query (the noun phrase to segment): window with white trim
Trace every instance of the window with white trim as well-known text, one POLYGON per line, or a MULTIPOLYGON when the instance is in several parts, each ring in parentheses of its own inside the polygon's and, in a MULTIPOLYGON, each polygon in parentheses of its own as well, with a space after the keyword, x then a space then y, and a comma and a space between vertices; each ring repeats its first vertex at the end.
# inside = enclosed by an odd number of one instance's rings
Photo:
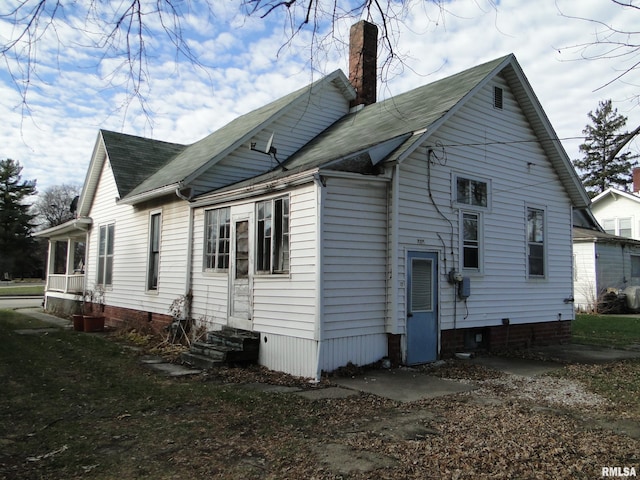
POLYGON ((628 238, 632 238, 632 218, 618 218, 618 235, 624 237, 628 238))
POLYGON ((616 217, 616 218, 603 219, 601 223, 603 230, 607 233, 624 237, 629 238, 633 238, 632 221, 632 217, 624 217, 620 218, 616 217))
POLYGON ((231 231, 230 214, 230 207, 205 211, 205 233, 204 264, 205 270, 219 272, 228 271, 230 259, 230 235, 231 231))
POLYGON ((481 271, 482 263, 482 243, 481 214, 478 212, 463 212, 461 214, 461 220, 462 258, 462 268, 466 270, 472 270, 477 272, 481 271))
POLYGON ((256 203, 256 217, 257 221, 256 236, 256 272, 261 273, 289 273, 289 196, 277 198, 256 203))
POLYGON ((542 278, 546 276, 545 265, 545 257, 546 253, 545 244, 545 213, 543 209, 527 207, 527 245, 528 267, 528 278, 542 278))
POLYGON ((460 176, 455 176, 455 189, 456 195, 455 200, 458 204, 476 207, 487 208, 489 205, 489 186, 487 181, 460 176))
POLYGON ((99 227, 98 254, 98 260, 96 284, 104 286, 107 285, 112 285, 114 250, 114 244, 115 224, 108 224, 99 227))
POLYGON ((604 231, 609 234, 615 235, 616 233, 616 223, 615 219, 604 219, 602 222, 602 226, 604 231))
POLYGON ((161 217, 161 212, 150 214, 149 231, 149 253, 148 262, 147 285, 147 290, 157 290, 158 288, 159 267, 160 251, 161 217))

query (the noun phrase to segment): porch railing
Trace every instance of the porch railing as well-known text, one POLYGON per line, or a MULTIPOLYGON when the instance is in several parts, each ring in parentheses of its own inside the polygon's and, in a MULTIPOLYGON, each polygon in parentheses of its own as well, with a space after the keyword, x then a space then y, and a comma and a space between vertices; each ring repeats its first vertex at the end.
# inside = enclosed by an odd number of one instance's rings
POLYGON ((71 275, 59 274, 51 274, 48 278, 48 284, 47 291, 56 291, 66 293, 82 293, 84 289, 84 274, 75 274, 71 275))

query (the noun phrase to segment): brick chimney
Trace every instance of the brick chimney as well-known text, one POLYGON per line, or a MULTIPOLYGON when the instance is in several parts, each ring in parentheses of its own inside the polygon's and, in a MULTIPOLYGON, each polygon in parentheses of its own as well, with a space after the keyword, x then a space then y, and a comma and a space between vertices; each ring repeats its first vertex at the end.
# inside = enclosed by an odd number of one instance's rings
POLYGON ((349 64, 349 79, 357 94, 356 98, 351 103, 351 107, 355 107, 359 105, 368 105, 376 102, 376 86, 377 80, 376 76, 377 64, 377 42, 378 30, 376 25, 363 20, 351 26, 350 33, 349 64))
POLYGON ((640 192, 640 167, 636 167, 632 169, 633 187, 633 193, 637 193, 640 192))

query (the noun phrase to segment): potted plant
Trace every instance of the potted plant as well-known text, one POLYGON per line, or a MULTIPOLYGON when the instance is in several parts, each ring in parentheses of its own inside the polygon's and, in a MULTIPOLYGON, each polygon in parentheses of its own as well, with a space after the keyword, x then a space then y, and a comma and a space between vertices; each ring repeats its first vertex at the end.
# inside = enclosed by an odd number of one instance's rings
POLYGON ((73 325, 73 329, 76 331, 84 331, 84 315, 82 314, 73 314, 72 317, 73 325))
POLYGON ((97 285, 95 290, 86 290, 84 294, 84 307, 85 313, 83 316, 83 328, 84 332, 99 332, 104 331, 105 318, 103 313, 104 311, 104 291, 101 286, 97 285))

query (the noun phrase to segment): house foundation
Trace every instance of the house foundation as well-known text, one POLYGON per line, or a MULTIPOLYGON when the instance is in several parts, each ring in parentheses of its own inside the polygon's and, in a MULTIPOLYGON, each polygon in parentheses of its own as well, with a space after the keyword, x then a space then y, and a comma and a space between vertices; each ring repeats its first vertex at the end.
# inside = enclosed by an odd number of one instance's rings
POLYGON ((173 317, 169 315, 143 311, 108 305, 103 305, 102 309, 105 319, 105 325, 118 329, 123 328, 131 328, 143 332, 158 334, 162 335, 166 333, 166 327, 173 321, 173 317))
POLYGON ((442 330, 441 335, 441 357, 445 358, 453 355, 457 352, 469 352, 481 350, 494 351, 502 351, 512 349, 554 344, 561 344, 571 342, 571 320, 561 321, 518 324, 510 324, 495 326, 449 330, 442 330))

